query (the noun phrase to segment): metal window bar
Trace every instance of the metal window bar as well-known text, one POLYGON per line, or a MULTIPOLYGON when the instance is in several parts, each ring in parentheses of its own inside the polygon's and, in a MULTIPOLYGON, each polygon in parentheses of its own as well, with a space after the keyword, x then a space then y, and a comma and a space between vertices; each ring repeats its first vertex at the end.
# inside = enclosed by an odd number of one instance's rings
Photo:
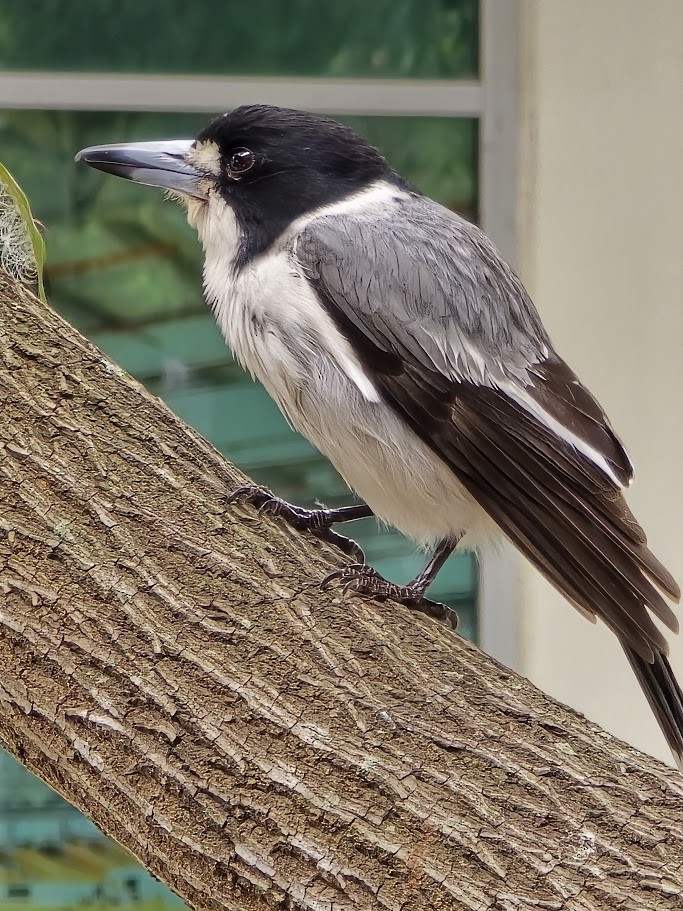
POLYGON ((189 75, 125 75, 101 73, 58 73, 0 71, 0 108, 16 108, 192 112, 196 111, 217 112, 248 102, 300 108, 316 112, 355 115, 474 117, 482 115, 483 88, 478 82, 430 80, 374 80, 362 79, 209 77, 189 75))

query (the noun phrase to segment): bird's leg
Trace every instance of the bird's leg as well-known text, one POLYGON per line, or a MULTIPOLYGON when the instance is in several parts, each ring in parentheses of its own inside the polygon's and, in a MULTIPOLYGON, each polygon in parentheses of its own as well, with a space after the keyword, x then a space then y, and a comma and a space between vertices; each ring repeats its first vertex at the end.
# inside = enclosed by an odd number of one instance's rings
POLYGON ((228 499, 229 503, 240 501, 249 502, 261 511, 280 518, 299 531, 307 531, 338 548, 344 553, 363 564, 365 559, 363 551, 356 542, 334 531, 331 526, 336 523, 370 517, 374 514, 368 505, 361 504, 333 509, 307 509, 289 503, 276 496, 267 488, 254 485, 246 485, 234 491, 228 499))
POLYGON ((455 629, 457 625, 457 613, 445 605, 425 598, 424 594, 457 544, 459 539, 449 538, 441 541, 424 569, 415 579, 405 585, 400 585, 387 581, 373 568, 363 563, 351 564, 329 574, 322 584, 324 588, 337 584, 341 585, 343 591, 382 601, 391 599, 443 621, 455 629))

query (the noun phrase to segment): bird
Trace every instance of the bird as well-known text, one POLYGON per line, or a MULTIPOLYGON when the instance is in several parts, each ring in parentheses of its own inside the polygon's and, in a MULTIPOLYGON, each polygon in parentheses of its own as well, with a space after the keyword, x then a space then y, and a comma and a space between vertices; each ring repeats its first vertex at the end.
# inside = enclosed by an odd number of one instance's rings
POLYGON ((214 119, 195 139, 98 145, 80 151, 75 160, 126 179, 164 189, 182 202, 204 250, 204 294, 229 348, 244 369, 263 384, 290 424, 325 455, 360 501, 337 509, 305 509, 285 502, 264 487, 242 486, 230 498, 247 501, 327 540, 355 559, 323 580, 367 598, 393 599, 448 621, 449 610, 425 597, 429 586, 455 547, 480 549, 505 536, 586 619, 603 621, 618 639, 679 766, 683 770, 683 694, 668 659, 668 642, 653 617, 674 633, 679 625, 669 602, 679 602, 681 588, 653 553, 623 494, 633 478, 633 464, 600 404, 556 351, 521 280, 480 228, 421 193, 392 168, 383 154, 345 124, 308 112, 266 105, 243 105, 214 119), (391 583, 366 564, 361 548, 331 526, 373 515, 430 553, 424 570, 406 585, 391 583))

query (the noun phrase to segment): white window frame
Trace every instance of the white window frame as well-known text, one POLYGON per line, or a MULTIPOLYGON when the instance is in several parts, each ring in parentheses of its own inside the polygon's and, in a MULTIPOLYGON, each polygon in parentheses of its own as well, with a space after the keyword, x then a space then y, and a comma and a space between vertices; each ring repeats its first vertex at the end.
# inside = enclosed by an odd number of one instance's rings
MULTIPOLYGON (((91 73, 0 72, 0 108, 198 112, 214 113, 250 101, 346 115, 472 117, 479 119, 479 210, 481 223, 510 263, 517 263, 517 178, 518 66, 520 0, 480 0, 480 35, 481 71, 479 80, 409 80, 300 78, 261 78, 91 73)), ((507 666, 518 667, 520 659, 517 601, 519 586, 516 555, 510 546, 504 543, 496 554, 481 554, 478 593, 479 644, 507 666)))
MULTIPOLYGON (((479 210, 481 225, 494 241, 506 259, 515 267, 518 260, 518 145, 521 0, 480 0, 480 74, 483 93, 483 103, 480 117, 479 210)), ((504 540, 497 552, 483 554, 481 559, 478 598, 479 645, 505 665, 517 670, 521 668, 520 593, 520 558, 510 543, 504 540)))

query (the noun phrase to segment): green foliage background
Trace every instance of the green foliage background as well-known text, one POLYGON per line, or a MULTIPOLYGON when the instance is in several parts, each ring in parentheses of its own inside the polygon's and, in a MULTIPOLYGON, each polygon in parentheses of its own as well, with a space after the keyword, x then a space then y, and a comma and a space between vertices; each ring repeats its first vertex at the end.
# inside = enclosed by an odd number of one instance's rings
MULTIPOLYGON (((271 75, 442 78, 475 77, 478 63, 478 3, 473 0, 250 0, 249 4, 236 0, 128 0, 4 0, 0 5, 0 67, 11 69, 271 75)), ((83 329, 149 321, 155 313, 176 314, 201 305, 197 292, 199 253, 178 210, 165 205, 160 195, 118 183, 73 165, 73 154, 83 146, 112 141, 195 135, 207 120, 206 115, 18 110, 0 113, 0 156, 29 193, 38 218, 47 226, 48 260, 47 279, 54 304, 83 329)), ((345 119, 386 152, 393 166, 428 194, 475 218, 477 124, 461 120, 375 117, 345 119)))
POLYGON ((190 72, 261 75, 310 75, 434 78, 468 78, 476 76, 478 63, 478 3, 473 0, 248 0, 85 0, 3 0, 0 9, 0 63, 9 68, 144 72, 190 72))

